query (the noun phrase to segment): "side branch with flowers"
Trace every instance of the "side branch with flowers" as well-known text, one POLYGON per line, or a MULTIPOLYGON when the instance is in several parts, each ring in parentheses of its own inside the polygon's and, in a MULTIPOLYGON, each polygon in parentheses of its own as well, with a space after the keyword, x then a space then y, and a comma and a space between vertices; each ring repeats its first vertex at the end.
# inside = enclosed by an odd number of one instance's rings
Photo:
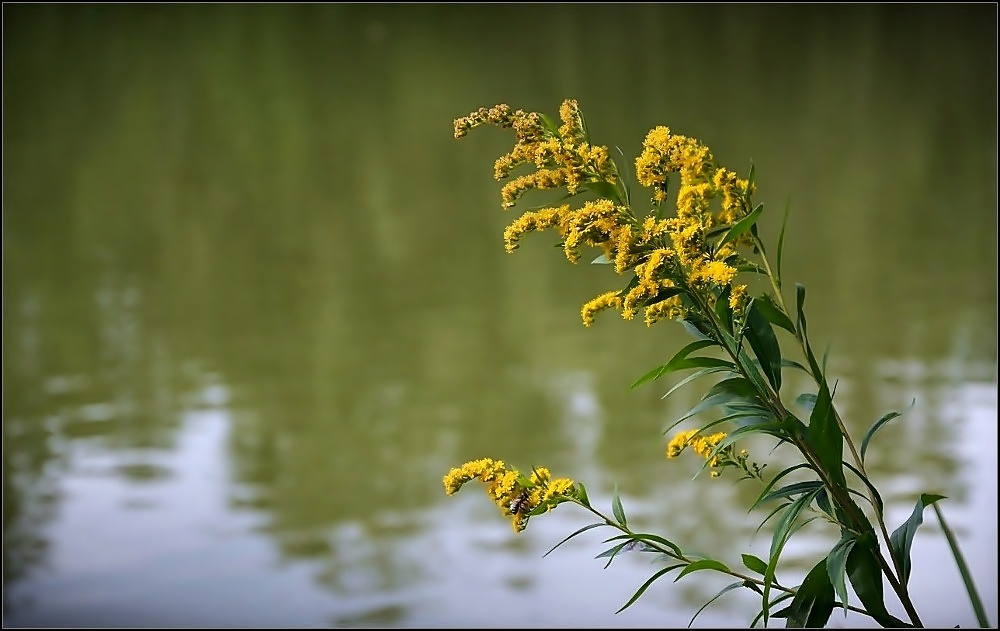
POLYGON ((569 501, 598 517, 555 546, 591 529, 608 526, 619 531, 599 558, 611 560, 626 549, 653 553, 664 563, 619 611, 633 604, 656 579, 676 570, 678 579, 700 570, 719 571, 736 579, 709 602, 736 588, 748 588, 760 596, 761 608, 751 625, 783 617, 788 626, 825 626, 836 606, 867 615, 883 626, 923 626, 907 587, 913 534, 922 522, 924 507, 931 506, 945 532, 980 624, 990 626, 961 554, 939 508, 940 494, 921 494, 910 518, 889 534, 881 496, 865 469, 865 456, 873 435, 900 413, 888 413, 874 423, 857 446, 833 404, 834 392, 810 345, 804 309, 805 287, 796 284, 794 311, 786 304, 782 291, 781 262, 784 228, 779 236, 772 266, 756 226, 764 206, 753 204, 754 169, 744 178, 717 163, 706 145, 661 126, 649 131, 634 165, 637 182, 651 191, 647 211, 637 215, 628 184, 605 146, 593 146, 576 100, 566 100, 559 109, 559 124, 543 114, 512 109, 506 105, 483 108, 455 121, 456 139, 485 124, 514 130, 515 147, 495 161, 495 179, 506 181, 501 191, 501 207, 510 209, 531 189, 565 189, 564 204, 523 213, 506 228, 503 237, 507 252, 514 252, 526 233, 551 229, 558 233, 566 259, 577 264, 586 245, 602 251, 592 262, 611 265, 630 281, 589 301, 580 308, 583 325, 591 327, 598 312, 615 309, 628 321, 641 312, 648 327, 665 318, 683 323, 695 338, 664 363, 634 381, 633 388, 675 372, 694 370, 667 394, 701 377, 716 377, 699 403, 664 430, 711 412, 711 422, 674 434, 666 449, 670 458, 689 448, 703 459, 713 478, 729 467, 762 486, 754 506, 777 504, 765 520, 776 519, 768 559, 742 554, 743 569, 735 570, 719 560, 693 555, 665 536, 630 530, 620 498, 615 494, 609 516, 593 507, 583 484, 535 467, 528 476, 498 460, 483 458, 452 469, 444 478, 445 491, 451 495, 472 479, 485 483, 490 497, 520 533, 531 518, 569 501), (809 522, 807 511, 838 525, 842 536, 796 587, 786 587, 776 579, 781 552, 792 535, 809 522), (736 443, 753 434, 763 434, 794 450, 801 461, 769 477, 736 443), (782 370, 800 370, 811 377, 816 389, 797 398, 810 406, 809 418, 799 419, 782 400, 782 370), (883 578, 905 610, 908 622, 895 617, 886 608, 883 578), (775 329, 783 329, 793 338, 799 360, 783 356, 775 329), (753 296, 740 275, 757 274, 767 279, 769 289, 753 296), (679 181, 673 212, 668 215, 669 186, 674 177, 679 181), (533 172, 511 178, 521 166, 534 167, 533 172), (849 603, 848 582, 860 602, 849 603), (781 482, 793 472, 803 480, 781 482), (721 358, 702 354, 713 348, 721 358))

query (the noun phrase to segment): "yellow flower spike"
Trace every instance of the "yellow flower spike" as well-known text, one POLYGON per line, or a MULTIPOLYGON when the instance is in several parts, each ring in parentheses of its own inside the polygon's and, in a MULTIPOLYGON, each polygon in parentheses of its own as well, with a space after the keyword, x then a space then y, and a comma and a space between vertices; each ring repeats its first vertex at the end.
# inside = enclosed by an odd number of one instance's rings
POLYGON ((737 285, 733 287, 729 300, 729 306, 734 313, 741 314, 748 300, 747 289, 747 285, 737 285))
POLYGON ((505 249, 509 253, 513 253, 517 249, 520 238, 528 232, 537 231, 559 226, 565 221, 570 211, 569 205, 564 205, 558 208, 549 208, 526 212, 506 228, 504 234, 505 249))
POLYGON ((688 445, 688 441, 695 435, 697 434, 698 430, 689 430, 680 432, 673 437, 669 443, 667 449, 667 457, 672 458, 677 457, 684 449, 688 445))
POLYGON ((572 99, 568 99, 564 101, 559 110, 560 118, 563 124, 559 129, 559 135, 565 138, 570 138, 578 136, 583 137, 583 124, 579 109, 578 102, 572 99))
POLYGON ((594 323, 594 318, 595 314, 601 311, 612 308, 617 310, 621 308, 622 302, 618 291, 610 291, 600 295, 583 305, 581 311, 581 315, 584 325, 588 327, 594 323))

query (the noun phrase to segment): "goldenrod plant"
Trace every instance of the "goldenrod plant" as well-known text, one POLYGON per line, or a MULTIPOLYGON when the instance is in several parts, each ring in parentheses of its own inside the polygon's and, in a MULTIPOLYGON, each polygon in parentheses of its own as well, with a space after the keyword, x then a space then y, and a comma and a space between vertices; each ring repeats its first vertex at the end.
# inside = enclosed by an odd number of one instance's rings
POLYGON ((591 326, 598 311, 616 310, 628 321, 641 312, 648 327, 666 318, 681 323, 695 338, 664 363, 636 379, 632 388, 678 371, 693 371, 668 392, 705 376, 715 380, 698 403, 663 431, 667 435, 682 423, 705 417, 713 420, 678 432, 668 442, 665 455, 672 459, 688 449, 702 458, 712 478, 729 469, 761 486, 752 508, 763 507, 773 528, 768 559, 742 554, 742 568, 734 569, 722 561, 689 552, 669 537, 631 530, 617 490, 608 516, 593 506, 582 482, 552 477, 547 468, 535 468, 527 475, 497 459, 483 458, 452 469, 443 479, 449 496, 474 479, 487 484, 487 493, 518 533, 534 518, 565 502, 578 505, 598 518, 566 537, 553 548, 592 528, 610 527, 618 531, 598 558, 612 559, 626 550, 654 554, 663 564, 618 611, 628 608, 658 579, 676 570, 675 580, 709 569, 735 578, 694 615, 731 589, 747 588, 760 596, 760 609, 750 627, 781 617, 790 627, 823 627, 837 607, 866 615, 884 627, 923 626, 908 589, 912 540, 927 507, 931 505, 947 538, 980 625, 989 624, 965 562, 939 508, 943 495, 921 494, 910 517, 889 533, 881 496, 865 468, 865 456, 877 431, 900 414, 893 411, 874 422, 858 444, 850 435, 833 402, 835 389, 827 381, 825 361, 817 361, 807 330, 804 287, 797 283, 791 305, 784 297, 781 270, 784 223, 778 236, 772 264, 757 228, 763 206, 752 201, 755 188, 753 166, 745 177, 717 163, 707 145, 662 126, 650 130, 635 161, 635 179, 652 194, 641 200, 632 199, 629 183, 605 146, 593 145, 576 100, 566 100, 559 109, 559 123, 540 113, 515 110, 506 105, 483 108, 453 122, 456 139, 484 124, 513 130, 516 141, 512 150, 495 161, 495 179, 507 181, 501 192, 501 207, 510 209, 531 189, 565 190, 559 205, 526 211, 506 228, 503 237, 507 252, 513 252, 527 232, 556 230, 567 260, 578 263, 585 245, 601 250, 592 263, 610 265, 628 281, 582 305, 582 324, 591 326), (840 537, 795 587, 777 581, 781 552, 797 530, 819 517, 839 526, 840 537), (770 476, 736 443, 752 435, 763 435, 795 453, 796 463, 770 476), (810 411, 807 418, 795 415, 782 392, 784 370, 802 371, 816 388, 793 399, 810 411), (883 583, 889 584, 909 620, 900 620, 887 610, 883 583), (794 342, 797 358, 784 356, 776 330, 783 329, 794 342), (763 290, 753 293, 743 278, 760 278, 763 290), (669 213, 670 185, 676 182, 675 208, 669 213), (511 178, 518 167, 533 168, 531 172, 511 178), (857 596, 849 601, 848 582, 857 596))

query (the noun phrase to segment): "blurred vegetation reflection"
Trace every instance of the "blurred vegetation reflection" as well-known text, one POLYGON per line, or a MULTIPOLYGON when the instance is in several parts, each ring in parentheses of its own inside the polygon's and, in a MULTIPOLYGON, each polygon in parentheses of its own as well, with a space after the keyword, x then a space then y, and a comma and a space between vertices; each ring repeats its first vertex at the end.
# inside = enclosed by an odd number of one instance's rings
MULTIPOLYGON (((578 306, 605 285, 554 256, 545 237, 527 240, 518 257, 506 257, 500 236, 506 222, 489 166, 507 139, 454 143, 451 120, 486 102, 550 111, 564 98, 578 98, 600 143, 626 139, 625 156, 635 155, 645 131, 659 123, 703 138, 730 164, 753 162, 769 190, 758 191, 776 228, 788 195, 792 205, 785 269, 811 287, 811 328, 829 341, 844 411, 859 427, 916 396, 918 421, 882 436, 904 447, 878 453, 881 475, 904 476, 896 489, 907 502, 914 489, 932 487, 961 496, 956 432, 946 393, 963 382, 996 382, 996 9, 989 5, 930 6, 533 5, 527 24, 524 6, 388 5, 9 6, 4 7, 3 396, 4 582, 14 584, 46 560, 45 524, 57 519, 61 482, 87 453, 115 454, 115 473, 143 485, 170 478, 149 455, 176 448, 182 412, 198 408, 205 383, 217 377, 229 392, 229 508, 257 512, 285 557, 322 560, 321 582, 337 590, 357 564, 337 561, 353 543, 336 529, 358 528, 373 548, 363 561, 380 591, 398 590, 430 571, 401 567, 395 553, 427 526, 409 516, 441 503, 440 474, 451 463, 489 454, 546 461, 554 469, 590 466, 606 482, 649 502, 646 519, 675 520, 677 539, 708 544, 750 522, 670 512, 690 486, 662 487, 691 473, 667 470, 657 435, 682 398, 665 407, 655 386, 627 393, 626 385, 685 334, 609 320, 590 330, 579 325, 578 306), (544 34, 545 46, 518 43, 544 34)), ((376 623, 402 624, 406 611, 390 605, 373 614, 376 623)))

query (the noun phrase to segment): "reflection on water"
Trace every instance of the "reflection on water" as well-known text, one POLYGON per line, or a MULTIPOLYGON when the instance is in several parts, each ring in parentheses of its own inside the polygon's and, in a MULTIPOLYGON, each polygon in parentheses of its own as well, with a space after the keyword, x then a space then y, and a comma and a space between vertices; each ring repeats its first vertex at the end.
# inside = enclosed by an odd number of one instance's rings
MULTIPOLYGON (((840 408, 858 433, 888 410, 913 407, 879 433, 869 458, 895 524, 906 517, 920 491, 939 492, 978 581, 991 621, 996 621, 996 108, 994 7, 725 8, 717 5, 539 6, 533 16, 571 27, 552 34, 551 58, 510 45, 519 7, 307 5, 302 6, 88 7, 4 7, 5 181, 4 197, 3 446, 5 623, 17 625, 532 626, 680 626, 725 583, 714 579, 659 584, 624 614, 612 614, 653 570, 639 554, 601 570, 599 534, 591 532, 542 560, 546 550, 586 521, 565 506, 516 535, 474 488, 447 499, 439 481, 449 467, 485 454, 579 478, 605 505, 617 483, 635 522, 732 561, 747 550, 766 557, 767 537, 752 535, 760 516, 744 514, 753 489, 691 478, 697 463, 664 461, 661 428, 696 399, 697 385, 661 402, 667 383, 627 391, 627 385, 685 339, 678 327, 647 328, 606 317, 590 330, 579 326, 578 305, 621 280, 602 269, 566 265, 543 236, 528 238, 516 257, 505 256, 499 237, 505 223, 489 161, 507 147, 500 133, 452 141, 451 118, 499 101, 552 111, 565 96, 579 97, 594 135, 633 154, 648 127, 661 123, 705 139, 725 163, 755 162, 772 235, 787 194, 793 201, 784 269, 809 286, 810 326, 830 352, 840 408), (600 47, 575 36, 593 24, 609 25, 600 47)), ((928 625, 975 623, 939 530, 927 522, 915 541, 913 589, 928 625)), ((698 624, 743 625, 754 614, 752 597, 733 594, 700 615, 698 624)), ((816 527, 789 551, 787 574, 802 573, 836 536, 816 527)), ((790 396, 809 388, 788 375, 790 396)))

